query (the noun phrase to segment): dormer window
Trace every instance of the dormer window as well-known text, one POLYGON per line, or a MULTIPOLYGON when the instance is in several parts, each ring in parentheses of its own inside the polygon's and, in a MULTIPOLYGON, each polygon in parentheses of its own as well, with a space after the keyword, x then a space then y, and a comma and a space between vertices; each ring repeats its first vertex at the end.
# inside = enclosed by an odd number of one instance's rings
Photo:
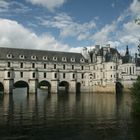
POLYGON ((75 62, 75 58, 71 58, 71 62, 75 62))
POLYGON ((48 60, 47 56, 43 56, 43 60, 48 60))
POLYGON ((57 57, 53 57, 53 60, 56 61, 57 61, 57 57))
POLYGON ((12 58, 13 57, 12 54, 7 54, 7 58, 12 58))
POLYGON ((80 62, 85 62, 83 58, 82 59, 81 57, 80 62))
POLYGON ((19 57, 20 59, 24 59, 26 57, 24 55, 20 55, 19 57))
POLYGON ((36 60, 37 57, 35 56, 31 56, 31 59, 36 60))
POLYGON ((66 62, 67 61, 66 57, 62 57, 62 61, 66 62))

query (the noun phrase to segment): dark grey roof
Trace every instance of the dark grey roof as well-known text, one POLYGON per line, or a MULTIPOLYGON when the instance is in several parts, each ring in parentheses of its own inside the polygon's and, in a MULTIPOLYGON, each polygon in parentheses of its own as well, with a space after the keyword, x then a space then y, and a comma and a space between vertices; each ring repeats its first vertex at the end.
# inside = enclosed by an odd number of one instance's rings
POLYGON ((83 57, 81 53, 64 52, 55 51, 43 50, 39 50, 25 49, 9 48, 0 47, 0 60, 5 59, 10 59, 6 57, 8 56, 6 55, 11 54, 12 56, 11 60, 21 60, 19 56, 22 55, 26 56, 25 57, 25 59, 22 59, 28 61, 32 60, 33 61, 31 58, 31 56, 36 56, 36 60, 34 61, 47 61, 45 60, 43 60, 43 56, 46 56, 48 59, 48 61, 52 61, 55 62, 53 59, 53 57, 57 57, 57 61, 56 62, 62 62, 62 58, 65 57, 66 57, 67 61, 65 62, 74 63, 80 63, 82 58, 83 59, 86 61, 84 57, 83 57), (75 60, 75 62, 71 62, 71 58, 74 58, 75 60))
POLYGON ((125 63, 131 63, 132 61, 132 57, 129 55, 124 55, 126 56, 122 56, 122 61, 123 65, 125 63))

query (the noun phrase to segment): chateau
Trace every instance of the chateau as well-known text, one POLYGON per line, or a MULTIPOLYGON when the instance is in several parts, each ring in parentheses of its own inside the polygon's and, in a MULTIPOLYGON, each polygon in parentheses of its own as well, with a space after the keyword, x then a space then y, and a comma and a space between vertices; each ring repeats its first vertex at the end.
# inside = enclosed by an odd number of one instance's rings
POLYGON ((103 47, 97 44, 93 49, 88 50, 87 48, 83 48, 82 53, 61 52, 57 51, 53 51, 33 50, 27 49, 5 48, 0 47, 0 90, 2 90, 6 93, 12 93, 14 88, 19 87, 27 87, 27 93, 36 93, 38 88, 44 88, 48 90, 48 92, 55 93, 59 92, 60 90, 64 90, 67 92, 115 92, 117 84, 122 86, 126 90, 131 87, 133 83, 137 78, 138 75, 140 75, 139 59, 136 54, 135 58, 130 57, 128 46, 126 48, 126 52, 124 56, 121 56, 117 49, 112 48, 108 45, 103 47))

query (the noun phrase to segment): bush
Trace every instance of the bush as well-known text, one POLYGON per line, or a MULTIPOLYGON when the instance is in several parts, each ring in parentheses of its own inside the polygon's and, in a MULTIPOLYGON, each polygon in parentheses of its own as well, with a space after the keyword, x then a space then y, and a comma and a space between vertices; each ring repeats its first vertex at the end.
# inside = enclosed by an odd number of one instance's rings
POLYGON ((132 103, 133 107, 132 105, 133 109, 133 113, 136 115, 139 115, 140 117, 140 76, 138 76, 137 80, 133 85, 132 89, 131 90, 133 101, 133 105, 132 103))

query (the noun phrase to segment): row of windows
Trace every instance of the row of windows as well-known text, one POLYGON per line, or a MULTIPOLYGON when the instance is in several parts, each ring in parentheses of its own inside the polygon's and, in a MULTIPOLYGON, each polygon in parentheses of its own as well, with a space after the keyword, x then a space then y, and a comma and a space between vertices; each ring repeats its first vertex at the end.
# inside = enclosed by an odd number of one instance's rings
MULTIPOLYGON (((11 67, 11 63, 9 61, 7 64, 7 67, 11 67)), ((20 64, 20 68, 23 68, 24 66, 22 61, 20 64)), ((66 65, 64 63, 63 67, 64 71, 66 69, 66 65)), ((35 63, 32 63, 32 68, 35 68, 35 63)), ((55 70, 57 67, 57 65, 55 63, 53 67, 54 67, 55 70)), ((47 67, 46 63, 45 65, 44 63, 44 69, 48 68, 47 67)), ((72 70, 76 69, 75 68, 73 64, 72 66, 72 70)), ((84 70, 84 66, 81 66, 81 70, 84 70)))
MULTIPOLYGON (((11 77, 11 73, 9 71, 7 74, 8 79, 9 78, 11 77)), ((23 72, 20 72, 20 77, 23 78, 24 77, 23 72)), ((32 73, 32 78, 35 78, 36 76, 35 72, 32 73)), ((44 78, 48 77, 47 76, 47 73, 43 73, 44 78)), ((63 77, 65 80, 66 77, 66 73, 63 73, 63 77)), ((77 75, 73 74, 72 75, 73 80, 75 78, 77 78, 75 76, 77 75)), ((54 78, 57 78, 57 73, 54 73, 54 78)), ((84 74, 82 74, 81 76, 82 80, 84 78, 84 74)))
POLYGON ((130 74, 135 74, 135 67, 129 67, 125 68, 125 71, 126 73, 132 75, 130 74))
MULTIPOLYGON (((110 66, 110 69, 113 69, 114 67, 114 70, 117 69, 117 66, 110 66)), ((98 69, 96 70, 100 69, 98 67, 98 65, 96 69, 94 65, 93 67, 93 70, 98 69)), ((105 69, 105 64, 103 64, 103 69, 105 69)))
MULTIPOLYGON (((9 59, 13 58, 13 55, 12 54, 7 54, 7 58, 11 58, 9 59)), ((23 55, 19 55, 20 60, 21 59, 25 59, 26 57, 23 55)), ((36 60, 37 58, 37 56, 33 56, 35 55, 31 56, 32 61, 33 60, 36 60)), ((62 57, 62 61, 65 62, 67 61, 67 58, 66 57, 62 57)), ((75 58, 71 58, 70 60, 71 62, 75 62, 77 60, 75 58)), ((47 56, 43 56, 42 59, 45 60, 49 60, 47 56)), ((59 59, 57 57, 53 57, 53 60, 56 61, 59 59)), ((85 62, 83 57, 82 59, 81 57, 80 62, 85 62)))

